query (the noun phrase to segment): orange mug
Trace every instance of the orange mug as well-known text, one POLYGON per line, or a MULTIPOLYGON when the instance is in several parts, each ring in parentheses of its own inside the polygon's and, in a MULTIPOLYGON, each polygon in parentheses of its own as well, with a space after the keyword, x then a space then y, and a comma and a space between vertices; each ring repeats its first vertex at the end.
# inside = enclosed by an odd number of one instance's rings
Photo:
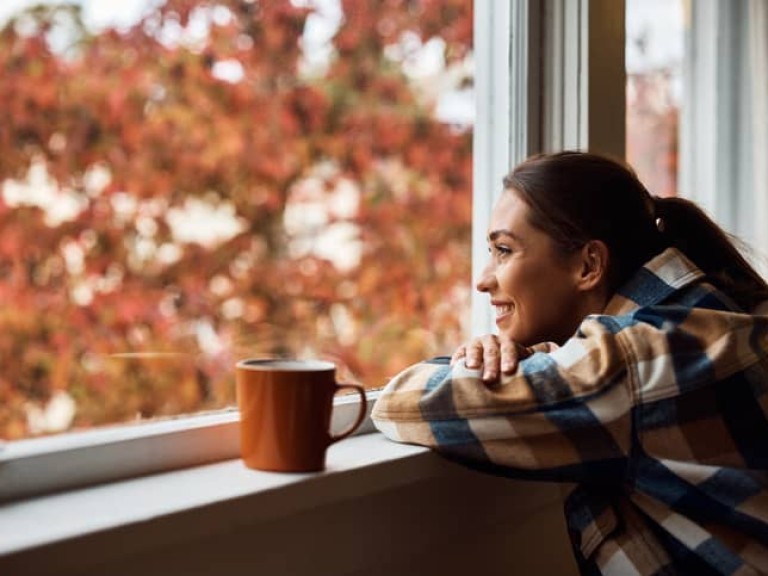
POLYGON ((366 411, 365 390, 359 385, 336 383, 336 366, 331 362, 315 360, 281 359, 245 359, 236 363, 236 393, 240 416, 241 456, 246 466, 253 469, 284 472, 308 472, 324 470, 326 449, 332 444, 350 435, 363 421, 366 411), (349 428, 337 435, 331 435, 330 426, 334 394, 341 389, 354 389, 360 395, 361 401, 358 417, 349 428))

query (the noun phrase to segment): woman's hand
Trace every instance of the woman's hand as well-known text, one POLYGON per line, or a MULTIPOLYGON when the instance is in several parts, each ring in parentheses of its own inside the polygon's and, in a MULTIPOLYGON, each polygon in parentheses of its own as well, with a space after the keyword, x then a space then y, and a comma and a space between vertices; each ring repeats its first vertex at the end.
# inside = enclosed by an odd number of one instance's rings
POLYGON ((482 380, 491 381, 498 379, 501 374, 512 374, 516 369, 519 361, 531 355, 533 351, 507 338, 489 334, 472 340, 460 346, 454 353, 451 359, 451 366, 463 358, 467 369, 483 369, 482 380))

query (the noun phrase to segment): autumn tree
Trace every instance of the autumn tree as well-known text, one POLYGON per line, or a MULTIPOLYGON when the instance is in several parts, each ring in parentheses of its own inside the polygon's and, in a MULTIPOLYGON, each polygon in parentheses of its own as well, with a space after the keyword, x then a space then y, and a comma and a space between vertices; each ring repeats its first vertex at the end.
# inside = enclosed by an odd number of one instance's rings
POLYGON ((628 75, 627 82, 627 158, 646 186, 653 194, 661 196, 677 196, 679 151, 680 106, 673 96, 674 74, 671 69, 662 68, 628 75))
POLYGON ((307 67, 306 28, 317 7, 284 0, 169 0, 127 29, 89 30, 76 6, 34 8, 8 22, 0 33, 0 249, 0 438, 28 436, 29 407, 44 406, 56 392, 64 392, 76 402, 73 427, 227 406, 233 402, 233 363, 238 357, 267 354, 315 355, 337 359, 345 376, 375 387, 408 363, 449 349, 459 341, 468 312, 471 162, 471 131, 437 119, 431 85, 415 83, 404 70, 409 47, 440 46, 449 70, 471 58, 472 4, 466 0, 344 0, 329 59, 320 65, 307 67), (227 233, 213 234, 222 221, 233 225, 227 233), (329 230, 342 231, 344 239, 334 243, 329 230), (43 201, 33 200, 41 187, 48 191, 43 201))

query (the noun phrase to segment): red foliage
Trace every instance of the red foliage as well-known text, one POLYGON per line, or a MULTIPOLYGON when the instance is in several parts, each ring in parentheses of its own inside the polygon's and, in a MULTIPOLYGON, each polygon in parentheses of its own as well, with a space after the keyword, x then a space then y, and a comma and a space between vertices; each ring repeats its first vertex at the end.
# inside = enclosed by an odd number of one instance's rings
POLYGON ((633 74, 628 77, 627 104, 627 159, 651 193, 660 196, 677 196, 679 121, 680 110, 672 95, 672 74, 665 69, 641 74, 633 74))
POLYGON ((11 21, 0 34, 0 185, 6 182, 6 195, 0 192, 0 358, 0 437, 16 438, 31 434, 27 418, 30 406, 43 407, 56 391, 66 391, 78 406, 71 426, 77 427, 221 407, 233 403, 233 363, 239 357, 261 354, 318 355, 338 360, 342 375, 375 387, 408 362, 448 350, 459 341, 468 310, 471 159, 471 134, 442 124, 386 50, 407 33, 425 40, 438 35, 444 42, 447 63, 457 62, 471 51, 472 4, 463 0, 344 0, 345 19, 333 40, 336 55, 321 73, 302 74, 300 40, 310 11, 287 0, 171 0, 126 31, 83 32, 70 53, 53 52, 46 39, 50 15, 37 11, 38 32, 20 35, 11 21), (55 219, 50 198, 40 207, 31 206, 32 187, 16 187, 24 197, 9 199, 7 184, 43 168, 50 189, 77 206, 76 214, 55 219), (221 238, 210 237, 221 217, 192 220, 191 200, 208 207, 210 215, 228 211, 241 228, 221 238), (316 222, 352 234, 352 240, 321 250, 326 236, 310 227, 316 222), (180 31, 199 19, 208 21, 208 35, 187 46, 180 31), (183 241, 169 215, 177 211, 200 239, 183 241), (344 188, 353 190, 353 200, 335 212, 328 211, 344 188), (237 79, 224 79, 215 72, 222 63, 240 71, 237 79), (301 231, 289 223, 297 214, 306 221, 301 231), (153 352, 153 356, 115 354, 153 352))

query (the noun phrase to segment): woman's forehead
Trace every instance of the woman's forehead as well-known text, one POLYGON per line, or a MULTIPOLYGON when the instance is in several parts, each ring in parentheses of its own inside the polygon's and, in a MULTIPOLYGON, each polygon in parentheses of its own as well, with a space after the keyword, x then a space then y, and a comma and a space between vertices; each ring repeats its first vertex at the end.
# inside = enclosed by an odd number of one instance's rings
POLYGON ((528 226, 528 215, 529 209, 527 204, 520 199, 518 195, 511 191, 505 191, 498 199, 492 211, 489 227, 488 236, 488 240, 493 240, 502 235, 511 237, 517 239, 521 233, 523 233, 528 226))

